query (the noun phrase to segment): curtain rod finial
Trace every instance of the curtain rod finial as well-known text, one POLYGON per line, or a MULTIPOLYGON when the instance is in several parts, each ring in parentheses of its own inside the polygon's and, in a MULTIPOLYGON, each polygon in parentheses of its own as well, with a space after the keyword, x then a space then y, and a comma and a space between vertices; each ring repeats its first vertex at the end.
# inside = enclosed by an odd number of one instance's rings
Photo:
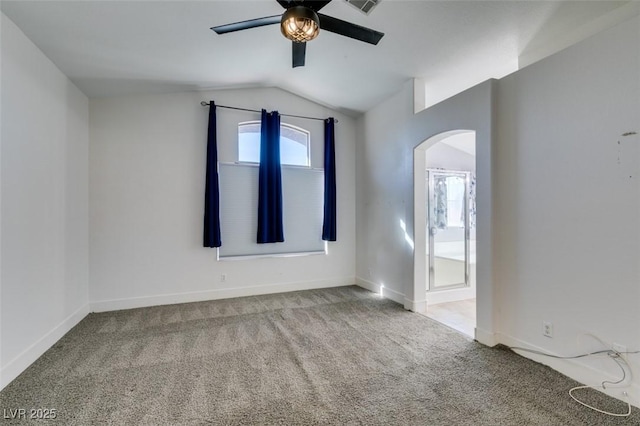
POLYGON ((205 101, 202 101, 200 102, 201 106, 208 106, 209 104, 209 103, 205 101))

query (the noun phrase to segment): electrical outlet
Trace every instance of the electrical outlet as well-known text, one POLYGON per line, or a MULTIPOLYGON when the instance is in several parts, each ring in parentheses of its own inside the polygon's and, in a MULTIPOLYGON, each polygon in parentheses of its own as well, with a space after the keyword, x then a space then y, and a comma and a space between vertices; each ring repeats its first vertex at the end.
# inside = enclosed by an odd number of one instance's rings
POLYGON ((545 337, 553 338, 553 325, 552 323, 547 321, 543 321, 542 326, 542 332, 545 337))
POLYGON ((220 279, 221 282, 226 282, 226 274, 221 274, 220 279))

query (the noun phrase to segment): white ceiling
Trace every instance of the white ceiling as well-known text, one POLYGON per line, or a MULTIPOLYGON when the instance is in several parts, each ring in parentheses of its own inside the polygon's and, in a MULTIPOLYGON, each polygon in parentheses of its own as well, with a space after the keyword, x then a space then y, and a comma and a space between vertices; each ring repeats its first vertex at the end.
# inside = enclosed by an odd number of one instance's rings
POLYGON ((476 137, 475 132, 466 132, 462 133, 459 133, 444 139, 441 142, 461 151, 465 153, 475 157, 476 147, 476 137))
POLYGON ((322 13, 381 31, 386 34, 377 47, 326 32, 307 45, 306 67, 291 69, 291 44, 280 33, 278 26, 269 26, 223 35, 216 35, 209 27, 222 24, 282 13, 283 9, 275 0, 251 1, 3 1, 0 5, 3 12, 89 97, 223 88, 275 86, 347 113, 362 113, 397 91, 406 80, 418 77, 425 81, 427 97, 436 102, 489 78, 499 78, 517 69, 519 57, 527 54, 541 57, 638 12, 638 2, 610 1, 404 1, 384 0, 367 16, 341 0, 334 0, 323 9, 322 13))

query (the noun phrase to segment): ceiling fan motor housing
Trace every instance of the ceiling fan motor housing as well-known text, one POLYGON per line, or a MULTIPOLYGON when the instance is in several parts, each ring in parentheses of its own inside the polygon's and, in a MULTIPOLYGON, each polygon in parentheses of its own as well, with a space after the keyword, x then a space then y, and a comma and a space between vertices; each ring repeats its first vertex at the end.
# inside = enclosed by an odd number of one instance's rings
POLYGON ((284 12, 281 19, 281 31, 284 36, 292 41, 301 43, 313 40, 319 33, 320 25, 317 13, 313 10, 304 6, 293 6, 284 12))

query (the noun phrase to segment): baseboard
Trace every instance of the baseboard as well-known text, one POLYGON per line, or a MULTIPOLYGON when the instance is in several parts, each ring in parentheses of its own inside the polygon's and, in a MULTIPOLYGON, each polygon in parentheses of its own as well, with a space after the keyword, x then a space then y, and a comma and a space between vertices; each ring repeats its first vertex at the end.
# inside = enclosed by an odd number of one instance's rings
POLYGON ((404 303, 405 309, 409 310, 413 312, 421 313, 425 313, 427 309, 427 303, 426 299, 420 300, 410 300, 405 298, 404 303))
POLYGON ((465 288, 456 289, 437 291, 427 292, 426 300, 428 305, 451 302, 456 301, 462 300, 471 299, 476 297, 476 291, 475 287, 467 287, 465 288))
POLYGON ((287 292, 354 285, 355 281, 355 277, 329 279, 258 286, 233 288, 217 289, 203 291, 167 294, 99 301, 94 301, 90 303, 90 308, 91 312, 104 312, 145 307, 223 299, 287 292))
POLYGON ((405 306, 405 298, 404 294, 398 292, 392 289, 372 282, 364 279, 360 277, 356 277, 355 281, 357 285, 368 290, 382 295, 382 296, 402 305, 405 306))
POLYGON ((8 363, 0 370, 0 390, 7 386, 59 340, 89 314, 89 304, 86 304, 73 313, 52 329, 8 363))
POLYGON ((496 336, 495 333, 490 332, 476 327, 475 330, 475 340, 484 345, 491 347, 495 346, 499 343, 496 336))
POLYGON ((361 287, 374 293, 376 293, 380 294, 381 286, 381 285, 372 282, 361 278, 356 276, 356 285, 360 286, 361 287))
MULTIPOLYGON (((550 367, 555 370, 577 381, 586 385, 600 385, 604 380, 617 381, 621 377, 616 377, 607 372, 593 368, 576 360, 551 358, 523 351, 515 351, 520 355, 550 367)), ((634 406, 640 408, 640 383, 634 382, 628 386, 622 387, 610 386, 603 390, 600 386, 596 389, 626 403, 627 401, 623 394, 623 390, 627 392, 630 403, 634 406)), ((552 353, 548 350, 528 343, 508 335, 501 334, 497 334, 497 339, 499 343, 511 347, 520 347, 557 355, 552 353)))

